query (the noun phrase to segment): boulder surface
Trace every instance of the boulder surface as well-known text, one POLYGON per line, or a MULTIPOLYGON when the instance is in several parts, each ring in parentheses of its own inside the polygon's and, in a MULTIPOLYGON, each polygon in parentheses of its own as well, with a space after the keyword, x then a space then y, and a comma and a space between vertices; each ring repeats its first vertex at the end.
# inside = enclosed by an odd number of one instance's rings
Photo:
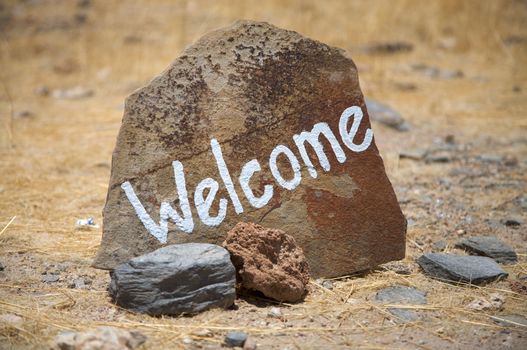
POLYGON ((406 224, 374 140, 368 113, 360 87, 356 66, 341 50, 266 23, 242 21, 206 35, 190 46, 160 75, 126 98, 124 115, 113 156, 110 182, 103 214, 103 239, 93 266, 110 270, 131 258, 170 244, 201 242, 220 244, 237 222, 254 222, 291 233, 306 255, 314 277, 333 277, 371 268, 379 264, 404 257, 406 224))

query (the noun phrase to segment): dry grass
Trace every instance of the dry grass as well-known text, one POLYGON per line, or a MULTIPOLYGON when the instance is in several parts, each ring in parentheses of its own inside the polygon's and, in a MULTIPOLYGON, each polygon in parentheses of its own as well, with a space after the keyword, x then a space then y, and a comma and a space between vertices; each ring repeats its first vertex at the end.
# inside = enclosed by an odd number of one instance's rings
MULTIPOLYGON (((438 174, 448 173, 440 167, 398 162, 400 147, 431 143, 430 136, 443 136, 450 133, 485 150, 487 135, 501 145, 499 151, 525 159, 526 144, 511 142, 524 138, 526 126, 527 52, 525 43, 508 45, 510 37, 526 38, 527 7, 520 1, 306 1, 164 1, 142 2, 94 1, 89 8, 80 8, 75 1, 18 2, 4 0, 0 20, 0 258, 7 268, 0 280, 0 312, 22 316, 21 324, 0 321, 0 345, 15 348, 43 348, 61 330, 80 330, 103 325, 139 330, 149 337, 146 348, 185 348, 184 337, 189 337, 203 345, 219 346, 226 330, 242 329, 255 336, 263 348, 309 348, 342 347, 377 349, 412 348, 466 348, 494 346, 493 338, 506 337, 503 329, 526 342, 526 327, 502 327, 492 320, 502 314, 527 314, 526 296, 513 292, 506 280, 482 287, 455 285, 429 279, 416 270, 413 260, 430 247, 417 242, 424 237, 437 237, 441 231, 455 232, 457 216, 449 226, 440 222, 409 228, 407 264, 415 270, 408 277, 383 270, 336 280, 334 290, 328 290, 313 281, 305 303, 283 306, 284 320, 268 319, 266 304, 254 297, 240 298, 237 311, 212 310, 194 317, 158 318, 132 314, 111 304, 106 293, 107 273, 89 268, 100 241, 101 230, 75 231, 75 219, 91 216, 100 224, 106 192, 112 151, 122 115, 123 97, 163 70, 184 47, 209 30, 242 18, 265 20, 350 51, 361 71, 361 84, 366 95, 386 101, 401 111, 419 130, 403 137, 381 128, 375 131, 392 180, 396 186, 405 185, 409 193, 424 188, 434 193, 438 174), (401 324, 387 310, 393 306, 373 303, 375 291, 397 283, 428 290, 428 305, 397 307, 412 308, 427 317, 424 321, 401 324), (407 64, 420 62, 464 71, 466 78, 458 81, 436 81, 408 72, 407 64), (95 97, 72 101, 34 96, 33 89, 43 84, 52 89, 82 85, 94 89, 95 97), (412 41, 416 50, 406 55, 376 56, 362 55, 358 49, 366 44, 395 40, 412 41), (496 291, 507 297, 503 311, 474 312, 464 306, 474 298, 487 297, 496 291), (41 272, 65 266, 58 284, 41 283, 41 272), (79 275, 94 281, 88 289, 71 289, 66 286, 79 275), (397 82, 417 84, 417 91, 409 94, 394 87, 397 82), (34 118, 18 118, 17 113, 26 110, 33 112, 34 118), (75 20, 75 15, 87 14, 84 25, 75 20), (198 334, 203 328, 213 331, 210 338, 198 334), (521 92, 512 92, 512 86, 520 86, 521 92)), ((458 193, 471 203, 470 214, 482 218, 493 217, 497 205, 525 192, 525 174, 494 174, 493 181, 522 181, 520 189, 505 187, 492 193, 458 193)), ((503 236, 522 253, 519 264, 506 267, 512 280, 527 275, 524 232, 508 231, 503 236)), ((430 218, 432 205, 428 207, 405 207, 406 215, 430 218)))

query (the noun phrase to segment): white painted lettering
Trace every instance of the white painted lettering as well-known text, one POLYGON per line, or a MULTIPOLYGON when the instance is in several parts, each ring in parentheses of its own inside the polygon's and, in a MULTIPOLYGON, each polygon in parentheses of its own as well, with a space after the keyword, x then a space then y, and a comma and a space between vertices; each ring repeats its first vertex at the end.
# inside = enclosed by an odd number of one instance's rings
POLYGON ((293 139, 308 170, 312 178, 317 178, 317 172, 307 153, 305 146, 306 140, 310 144, 316 153, 322 168, 326 172, 330 170, 330 163, 326 155, 322 144, 319 139, 321 134, 324 135, 329 142, 333 150, 338 161, 342 163, 346 160, 346 156, 338 141, 336 140, 335 136, 329 127, 327 123, 316 123, 313 127, 311 132, 304 131, 298 135, 294 135, 293 139))
POLYGON ((200 182, 197 186, 195 190, 194 196, 194 200, 198 214, 201 220, 205 225, 212 226, 219 226, 224 219, 226 215, 228 201, 224 198, 221 198, 219 204, 219 210, 217 216, 213 217, 210 216, 210 209, 219 187, 218 182, 210 178, 206 178, 200 182), (205 200, 203 197, 203 193, 205 189, 210 189, 205 200))
POLYGON ((289 148, 283 145, 278 145, 272 150, 269 160, 269 165, 272 173, 279 185, 289 190, 293 190, 295 188, 300 184, 301 180, 300 164, 299 164, 298 160, 293 153, 289 148), (277 166, 277 159, 280 154, 284 154, 288 159, 291 165, 294 175, 291 180, 285 180, 282 176, 277 166))
POLYGON ((246 197, 251 205, 256 208, 261 208, 269 202, 273 195, 273 185, 264 185, 264 193, 260 197, 256 197, 253 192, 249 185, 250 180, 254 173, 258 171, 261 171, 261 167, 259 163, 255 158, 245 164, 242 169, 240 174, 239 181, 241 187, 246 197))
POLYGON ((220 145, 216 139, 211 139, 211 146, 213 154, 216 160, 218 169, 221 177, 224 183, 230 197, 233 203, 236 213, 239 214, 243 212, 243 208, 235 189, 234 190, 234 185, 228 169, 223 157, 220 145))
POLYGON ((354 140, 363 117, 363 113, 360 107, 356 106, 352 106, 344 110, 341 116, 339 124, 339 129, 342 140, 345 145, 351 150, 355 152, 361 152, 367 149, 370 145, 372 141, 373 137, 373 132, 370 127, 366 131, 364 139, 361 144, 355 144, 354 140), (353 122, 350 130, 347 129, 350 116, 354 116, 353 122))
POLYGON ((175 161, 171 164, 173 165, 176 187, 178 194, 183 217, 180 216, 174 208, 172 208, 168 202, 162 202, 160 208, 160 223, 157 225, 147 212, 137 196, 130 182, 124 182, 121 186, 139 218, 148 232, 156 238, 159 242, 163 244, 167 243, 168 225, 168 219, 171 219, 182 232, 190 233, 193 231, 194 225, 187 194, 184 172, 182 164, 178 161, 175 161))
MULTIPOLYGON (((172 162, 176 187, 180 205, 181 215, 167 202, 161 202, 160 209, 159 224, 156 223, 148 213, 137 196, 130 182, 125 182, 120 185, 140 220, 149 233, 162 243, 167 243, 168 227, 169 219, 183 232, 190 233, 194 230, 194 224, 189 202, 183 165, 178 161, 172 162)), ((312 178, 317 178, 318 174, 314 164, 306 149, 306 142, 310 145, 314 151, 323 170, 327 172, 331 170, 331 164, 325 152, 321 138, 322 134, 329 143, 338 162, 343 164, 347 158, 344 150, 327 123, 323 122, 314 125, 311 131, 303 131, 299 134, 293 136, 293 140, 309 173, 312 178)), ((210 177, 198 182, 194 192, 194 203, 199 217, 203 224, 210 226, 219 226, 226 217, 228 202, 227 198, 219 198, 218 212, 216 216, 211 216, 210 211, 219 189, 219 183, 210 177)), ((269 157, 269 167, 274 178, 280 186, 289 190, 295 189, 301 182, 301 169, 299 161, 291 149, 284 145, 278 145, 272 151, 269 157), (278 168, 278 157, 283 154, 291 165, 293 176, 290 180, 285 180, 278 168)), ((357 106, 352 106, 344 110, 339 121, 339 132, 343 143, 353 152, 363 152, 369 147, 373 140, 373 132, 370 127, 366 129, 364 138, 359 145, 354 140, 358 132, 363 116, 361 108, 357 106), (347 129, 351 117, 353 117, 351 127, 347 129)), ((250 181, 255 173, 261 171, 260 163, 255 158, 243 165, 238 181, 251 206, 259 209, 268 204, 273 197, 274 187, 270 184, 265 185, 261 196, 256 196, 250 186, 250 181)), ((236 214, 240 214, 244 211, 222 153, 219 142, 215 139, 211 139, 210 143, 219 173, 234 207, 236 214)))

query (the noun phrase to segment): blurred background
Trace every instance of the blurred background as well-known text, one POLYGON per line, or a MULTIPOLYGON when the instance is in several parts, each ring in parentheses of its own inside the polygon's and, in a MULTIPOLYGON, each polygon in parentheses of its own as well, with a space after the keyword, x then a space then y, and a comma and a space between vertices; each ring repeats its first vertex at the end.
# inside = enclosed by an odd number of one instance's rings
MULTIPOLYGON (((441 240, 447 248, 466 233, 494 234, 511 243, 525 260, 525 226, 514 229, 499 223, 513 213, 526 220, 527 156, 527 1, 523 0, 354 0, 230 0, 119 1, 115 0, 0 0, 0 261, 0 309, 36 322, 0 329, 0 347, 6 344, 43 346, 42 339, 52 339, 58 330, 90 327, 108 321, 119 327, 137 327, 143 322, 175 326, 174 333, 191 323, 201 322, 199 317, 190 319, 155 319, 127 314, 113 306, 106 297, 108 274, 89 267, 100 243, 102 215, 111 167, 111 157, 123 113, 125 97, 166 69, 182 50, 208 31, 225 26, 238 19, 263 20, 345 50, 358 67, 363 95, 390 108, 389 120, 373 119, 375 138, 409 225, 406 263, 416 269, 414 259, 441 240), (74 228, 77 219, 93 218, 96 226, 86 231, 74 228), (69 286, 81 276, 92 284, 80 289, 69 286), (57 272, 61 277, 51 284, 41 280, 44 274, 57 272), (393 120, 403 120, 407 128, 394 127, 393 120), (137 323, 122 323, 131 318, 137 323), (37 318, 32 310, 41 310, 37 318)), ((463 315, 472 322, 458 321, 465 300, 475 293, 486 294, 486 289, 456 289, 414 273, 403 281, 431 290, 431 301, 446 308, 438 314, 434 327, 458 342, 477 340, 479 332, 492 341, 498 339, 485 327, 491 320, 473 313, 463 315)), ((365 298, 389 278, 400 278, 388 272, 371 274, 342 285, 343 294, 349 297, 357 285, 359 298, 365 298)), ((386 336, 384 316, 366 309, 358 318, 370 319, 369 338, 364 336, 364 324, 354 331, 358 343, 386 336)), ((314 293, 308 308, 291 309, 299 315, 314 309, 316 325, 327 323, 326 308, 328 294, 314 293)), ((174 341, 166 328, 143 327, 153 337, 152 348, 157 348, 157 340, 174 341)), ((525 314, 525 298, 508 298, 507 311, 525 314)), ((217 314, 224 327, 247 324, 247 320, 232 320, 240 314, 217 314)), ((524 263, 509 267, 510 279, 527 274, 524 263)), ((394 329, 393 336, 376 349, 398 341, 405 328, 394 329)), ((504 281, 499 292, 511 287, 504 281)))
MULTIPOLYGON (((22 212, 28 214, 14 222, 11 229, 22 228, 28 232, 54 231, 67 234, 75 217, 91 216, 100 222, 108 181, 112 153, 122 116, 125 97, 164 70, 189 45, 206 32, 229 24, 238 19, 249 19, 265 21, 346 50, 358 67, 362 89, 366 97, 390 106, 412 127, 406 133, 374 122, 376 138, 392 181, 407 177, 407 172, 400 173, 399 158, 404 149, 432 144, 434 139, 447 137, 468 143, 485 135, 507 142, 526 133, 527 0, 428 1, 408 0, 341 1, 253 0, 223 1, 181 0, 177 1, 3 0, 0 4, 0 189, 0 221, 5 222, 22 212)), ((99 241, 91 236, 89 249, 82 249, 82 253, 91 256, 99 241)), ((43 237, 42 244, 55 245, 43 237)))

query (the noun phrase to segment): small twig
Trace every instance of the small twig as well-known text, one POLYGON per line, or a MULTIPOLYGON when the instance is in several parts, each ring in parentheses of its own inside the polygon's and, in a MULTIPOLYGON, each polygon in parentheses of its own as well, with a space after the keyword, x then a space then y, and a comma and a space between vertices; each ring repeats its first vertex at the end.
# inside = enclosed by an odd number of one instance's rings
POLYGON ((10 225, 16 218, 16 216, 13 216, 13 217, 2 230, 1 232, 0 230, 0 236, 5 232, 10 225))

